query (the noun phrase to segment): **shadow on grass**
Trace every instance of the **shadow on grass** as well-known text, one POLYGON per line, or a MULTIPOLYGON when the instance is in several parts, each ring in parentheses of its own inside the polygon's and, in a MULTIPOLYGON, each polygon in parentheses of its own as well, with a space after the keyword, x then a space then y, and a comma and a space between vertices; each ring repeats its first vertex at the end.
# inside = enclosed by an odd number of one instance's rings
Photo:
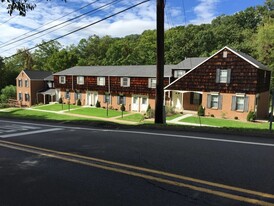
POLYGON ((201 133, 214 134, 226 134, 238 136, 249 136, 270 137, 274 137, 273 133, 272 133, 267 129, 243 128, 225 128, 227 127, 217 128, 208 127, 200 126, 202 127, 183 125, 171 125, 163 124, 145 123, 137 125, 127 125, 119 123, 93 119, 89 119, 78 117, 73 117, 66 115, 58 115, 50 113, 43 113, 35 111, 26 110, 20 109, 16 109, 8 112, 0 112, 0 118, 4 119, 3 118, 11 120, 25 120, 30 122, 49 123, 56 123, 64 125, 79 126, 87 126, 99 128, 113 129, 144 130, 150 132, 154 130, 170 132, 176 132, 176 134, 180 133, 182 135, 193 135, 201 133))

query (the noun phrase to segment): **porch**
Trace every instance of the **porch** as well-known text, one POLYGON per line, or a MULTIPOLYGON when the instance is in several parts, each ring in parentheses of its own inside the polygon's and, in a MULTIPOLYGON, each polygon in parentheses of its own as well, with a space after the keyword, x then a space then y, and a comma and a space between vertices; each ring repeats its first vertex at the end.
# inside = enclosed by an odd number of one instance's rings
POLYGON ((202 102, 203 92, 197 91, 181 91, 177 90, 175 91, 169 90, 171 91, 165 90, 165 92, 169 92, 170 96, 169 101, 166 101, 167 105, 174 107, 176 112, 192 113, 196 113, 198 110, 198 109, 202 102))

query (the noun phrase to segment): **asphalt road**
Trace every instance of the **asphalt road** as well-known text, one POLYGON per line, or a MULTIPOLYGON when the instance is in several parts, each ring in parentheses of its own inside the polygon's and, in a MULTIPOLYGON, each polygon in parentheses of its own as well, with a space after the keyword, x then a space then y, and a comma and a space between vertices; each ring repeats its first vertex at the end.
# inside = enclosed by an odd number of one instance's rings
POLYGON ((0 206, 63 205, 188 205, 274 205, 274 138, 265 137, 254 137, 193 132, 134 129, 126 130, 93 128, 89 126, 78 126, 46 123, 39 123, 8 120, 0 120, 0 206))

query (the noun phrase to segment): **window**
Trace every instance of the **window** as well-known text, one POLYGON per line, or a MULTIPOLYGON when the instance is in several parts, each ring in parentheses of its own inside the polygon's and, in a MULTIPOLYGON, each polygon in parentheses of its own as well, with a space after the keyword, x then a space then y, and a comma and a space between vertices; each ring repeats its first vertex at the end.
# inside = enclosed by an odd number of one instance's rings
POLYGON ((236 97, 236 110, 244 110, 244 97, 236 97))
POLYGON ((126 97, 122 95, 118 96, 117 97, 117 104, 122 105, 120 104, 124 104, 125 106, 126 102, 126 97))
POLYGON ((84 83, 84 76, 77 76, 77 84, 79 85, 83 85, 84 83))
POLYGON ((190 95, 190 104, 196 105, 200 105, 202 100, 202 95, 198 93, 191 92, 190 95))
POLYGON ((216 83, 230 83, 231 69, 217 69, 216 72, 216 83))
POLYGON ((220 109, 222 109, 222 96, 217 93, 211 93, 213 94, 208 94, 207 99, 207 108, 220 109))
POLYGON ((61 84, 65 84, 66 82, 66 77, 64 76, 59 76, 59 83, 61 84))
POLYGON ((175 70, 174 73, 174 77, 177 78, 181 77, 182 76, 185 74, 185 70, 175 70))
POLYGON ((212 95, 211 98, 211 108, 218 108, 219 98, 219 96, 217 95, 212 95))
POLYGON ((25 83, 25 87, 29 87, 29 82, 26 78, 25 83))
POLYGON ((110 94, 108 93, 106 93, 104 97, 104 103, 111 103, 111 101, 110 94))
POLYGON ((249 98, 243 94, 236 94, 236 96, 232 96, 232 110, 235 111, 242 111, 247 112, 248 110, 248 102, 249 98))
POLYGON ((65 95, 66 99, 70 99, 70 92, 68 91, 67 90, 65 95))
POLYGON ((30 99, 30 97, 28 93, 25 93, 25 101, 29 101, 30 99))
POLYGON ((75 93, 75 101, 79 99, 81 100, 81 92, 78 90, 76 90, 75 93))
POLYGON ((18 79, 18 87, 22 87, 22 80, 20 79, 18 79))
POLYGON ((18 93, 18 98, 21 102, 22 98, 22 93, 18 93))
POLYGON ((148 82, 149 80, 148 84, 149 83, 148 87, 151 88, 156 88, 156 78, 149 78, 148 82))
POLYGON ((121 81, 121 87, 129 87, 130 85, 130 78, 126 77, 122 77, 120 81, 121 81))
POLYGON ((147 105, 148 99, 147 97, 143 97, 142 99, 142 103, 143 105, 147 105))
POLYGON ((223 58, 227 58, 228 51, 227 53, 227 51, 223 51, 223 58))
POLYGON ((97 85, 101 86, 105 86, 105 77, 97 77, 97 85))

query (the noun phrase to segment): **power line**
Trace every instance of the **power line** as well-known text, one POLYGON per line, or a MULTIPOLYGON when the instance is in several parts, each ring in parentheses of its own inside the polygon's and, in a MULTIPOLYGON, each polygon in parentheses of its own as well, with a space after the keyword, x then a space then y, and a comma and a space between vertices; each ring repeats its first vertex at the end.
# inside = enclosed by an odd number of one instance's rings
MULTIPOLYGON (((71 21, 73 20, 71 19, 66 21, 53 26, 49 28, 36 33, 25 38, 23 38, 12 43, 20 42, 18 41, 24 40, 32 36, 34 36, 38 34, 42 33, 46 31, 54 28, 63 24, 64 24, 63 26, 55 29, 47 33, 41 35, 37 37, 24 42, 21 44, 11 47, 10 48, 3 51, 1 52, 4 52, 9 51, 9 50, 25 44, 29 42, 51 33, 55 31, 65 27, 73 23, 73 22, 70 22, 71 21), (66 23, 68 23, 69 24, 65 24, 66 23)), ((81 18, 87 15, 88 12, 88 14, 93 13, 95 13, 103 9, 104 8, 114 4, 123 0, 116 0, 109 3, 92 10, 92 11, 87 12, 74 18, 73 19, 74 20, 80 18, 81 18)), ((1 47, 0 48, 2 48, 7 47, 5 46, 1 47)))
POLYGON ((43 43, 30 48, 25 50, 22 52, 17 53, 8 57, 5 57, 5 59, 13 57, 27 51, 29 51, 40 46, 45 45, 49 43, 65 37, 72 34, 87 28, 91 26, 106 20, 117 15, 129 10, 145 3, 151 1, 149 0, 145 0, 141 2, 140 2, 129 7, 113 14, 99 20, 89 24, 80 28, 63 35, 46 42, 43 43))
POLYGON ((89 6, 99 1, 100 0, 95 0, 97 1, 94 1, 84 6, 79 8, 79 9, 73 11, 61 17, 47 23, 41 26, 36 28, 21 35, 11 39, 10 40, 6 42, 1 44, 1 45, 5 45, 11 42, 12 41, 17 39, 21 37, 22 36, 26 35, 32 32, 36 31, 41 28, 43 28, 43 27, 52 23, 65 17, 69 15, 85 8, 88 6, 89 6))
MULTIPOLYGON (((123 0, 115 0, 109 3, 92 10, 84 13, 73 18, 72 18, 60 23, 45 29, 37 32, 26 37, 19 39, 3 46, 0 46, 0 49, 6 47, 11 45, 9 44, 13 44, 22 41, 20 40, 24 40, 31 37, 44 32, 56 27, 64 24, 70 22, 87 15, 88 14, 92 13, 101 9, 118 1, 118 2, 123 0)), ((12 48, 14 48, 13 46, 12 48)), ((9 49, 11 49, 10 47, 9 49)))

